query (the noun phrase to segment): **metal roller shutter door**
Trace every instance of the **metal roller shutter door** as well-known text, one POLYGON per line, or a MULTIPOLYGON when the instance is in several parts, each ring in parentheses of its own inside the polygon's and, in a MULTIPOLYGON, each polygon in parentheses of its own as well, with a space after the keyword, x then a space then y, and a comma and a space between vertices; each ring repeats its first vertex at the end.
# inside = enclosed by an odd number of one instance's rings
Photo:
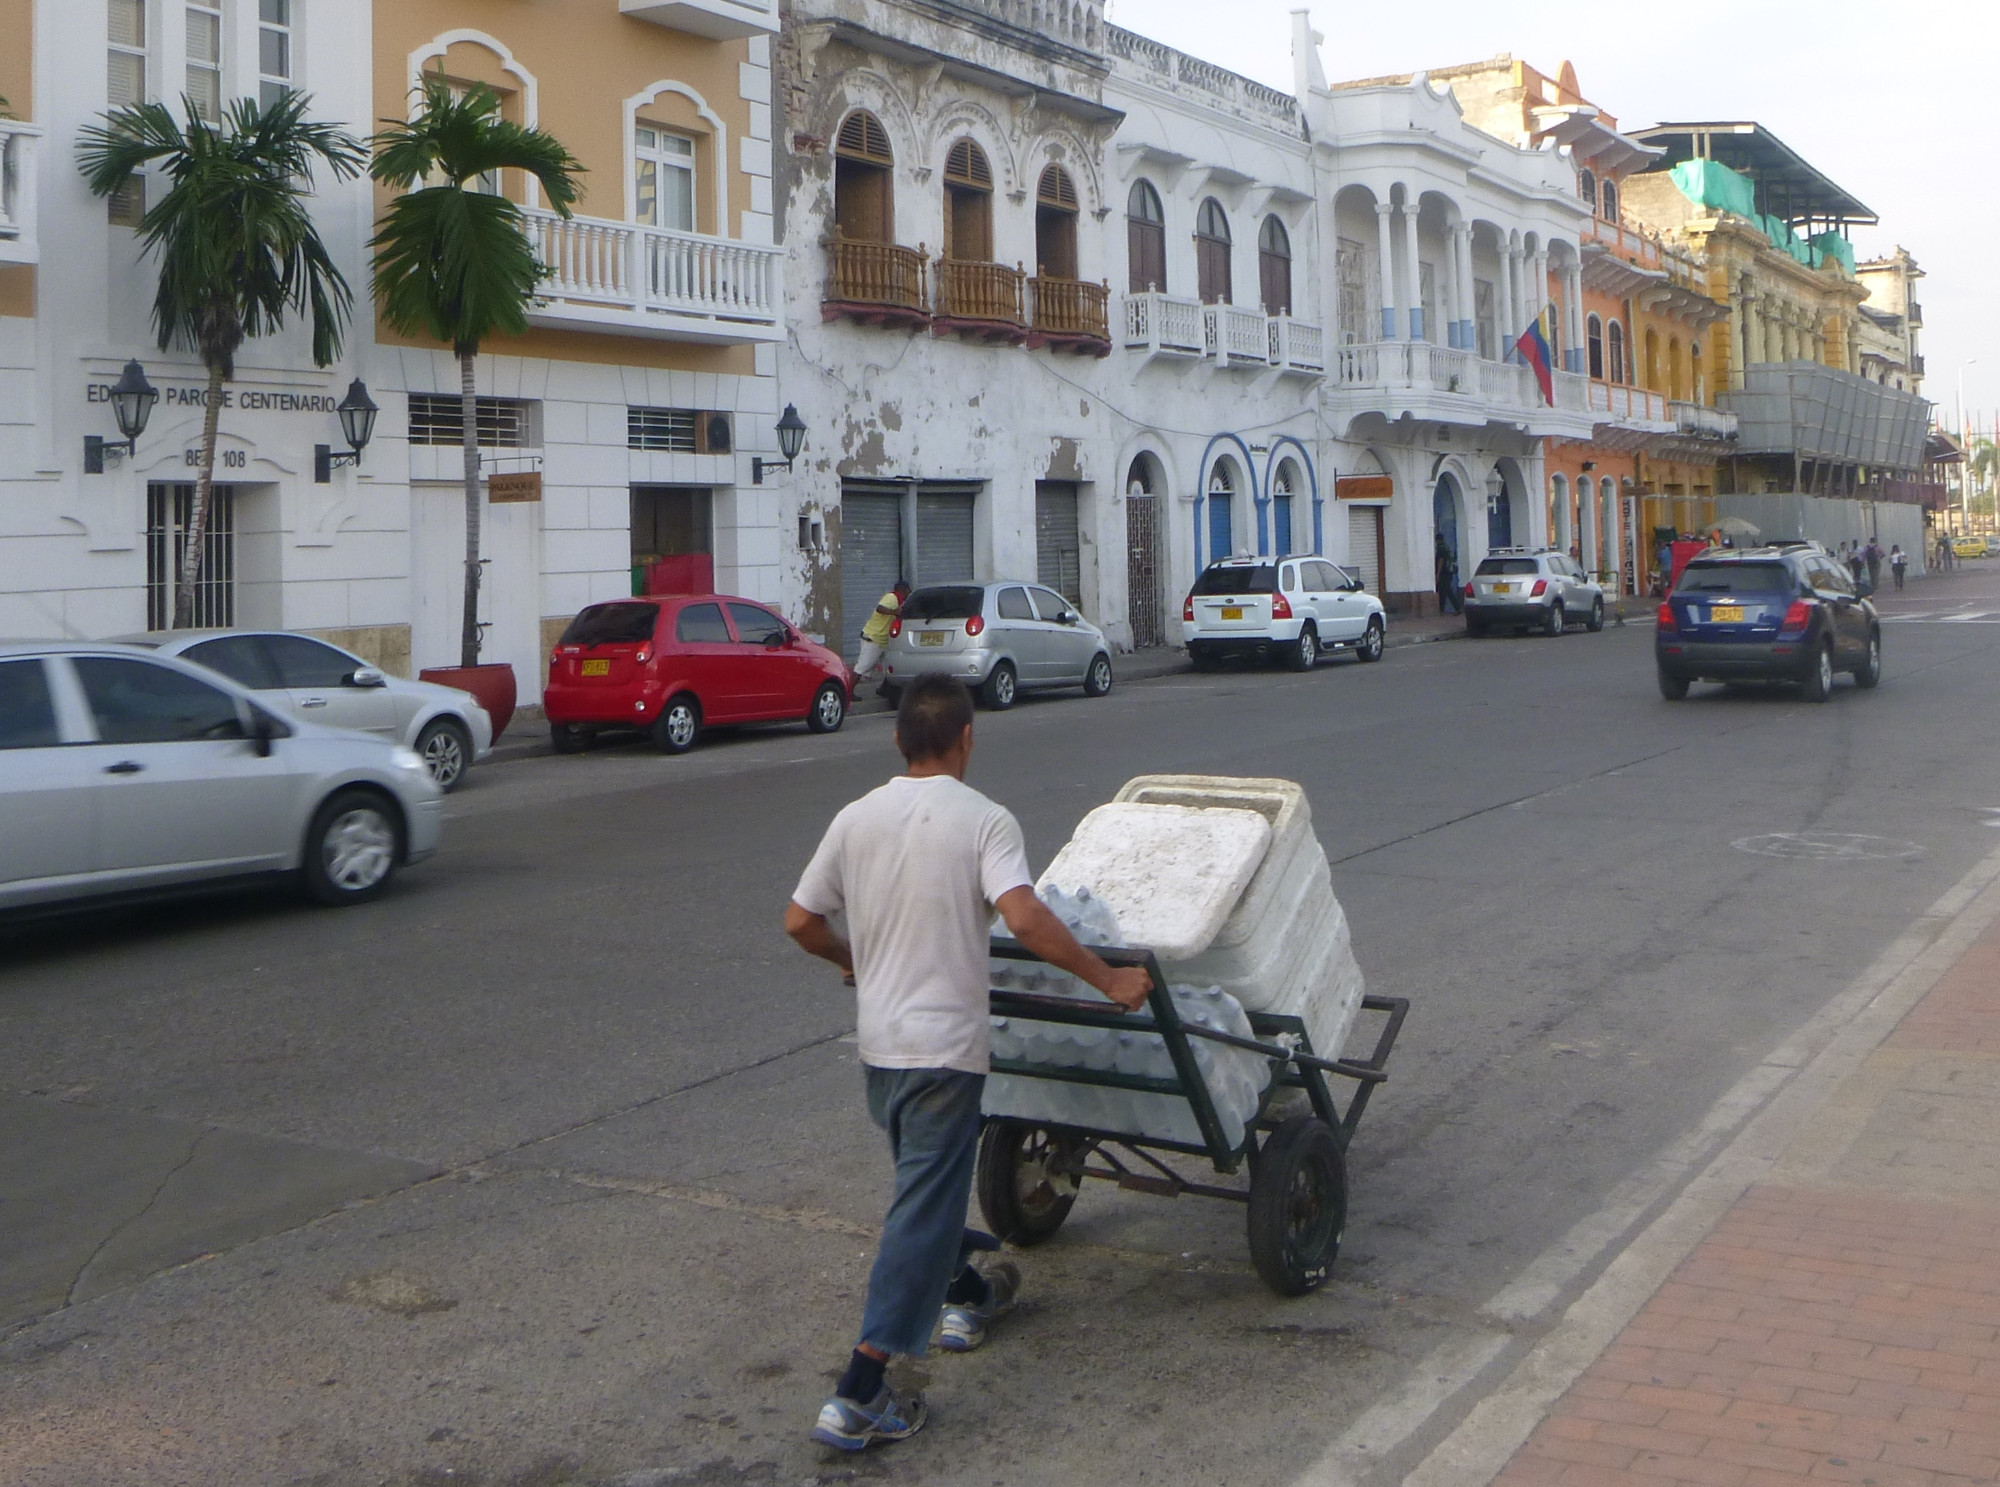
POLYGON ((903 499, 901 492, 843 491, 840 536, 842 616, 841 649, 850 660, 858 655, 861 630, 879 599, 902 577, 903 499))
POLYGON ((1063 482, 1037 482, 1036 493, 1037 578, 1041 584, 1061 594, 1080 610, 1081 604, 1078 493, 1074 484, 1063 482))
POLYGON ((1358 571, 1368 592, 1378 596, 1382 595, 1382 509, 1375 506, 1357 506, 1349 508, 1349 554, 1348 565, 1358 571))
POLYGON ((915 532, 915 583, 919 585, 973 580, 974 574, 974 504, 977 487, 923 486, 916 495, 915 532))

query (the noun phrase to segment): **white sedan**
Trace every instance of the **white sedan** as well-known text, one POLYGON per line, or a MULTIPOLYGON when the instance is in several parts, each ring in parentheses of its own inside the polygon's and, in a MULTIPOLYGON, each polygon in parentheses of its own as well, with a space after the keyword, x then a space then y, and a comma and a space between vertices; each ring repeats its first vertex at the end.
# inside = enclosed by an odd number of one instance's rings
POLYGON ((149 896, 239 880, 291 874, 317 900, 333 905, 364 901, 383 891, 398 867, 427 857, 439 843, 442 795, 419 756, 399 743, 278 717, 251 693, 200 667, 114 643, 0 643, 0 912, 43 909, 111 897, 149 896))
POLYGON ((209 668, 250 690, 283 714, 324 725, 373 733, 399 742, 419 753, 442 790, 453 790, 473 762, 489 758, 492 742, 491 718, 473 696, 455 688, 390 676, 367 661, 315 637, 280 631, 210 629, 158 632, 124 638, 120 643, 142 646, 209 668))

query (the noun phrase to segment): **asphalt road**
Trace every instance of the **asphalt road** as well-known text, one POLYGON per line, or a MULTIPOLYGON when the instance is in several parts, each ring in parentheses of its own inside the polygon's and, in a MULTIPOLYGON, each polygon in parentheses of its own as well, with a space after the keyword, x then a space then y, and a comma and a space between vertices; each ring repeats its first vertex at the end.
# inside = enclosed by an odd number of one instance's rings
MULTIPOLYGON (((980 717, 973 782, 1017 811, 1038 865, 1129 775, 1157 770, 1288 776, 1305 784, 1371 986, 1414 1001, 1402 1042, 1350 1155, 1351 1220, 1333 1283, 1307 1300, 1278 1301, 1250 1273, 1237 1206, 1090 1190, 1057 1241, 1024 1255, 1025 1304, 983 1352, 918 1364, 935 1416, 922 1438, 856 1461, 822 1454, 803 1433, 851 1341, 888 1174, 862 1106, 848 995, 780 936, 781 905, 828 817, 894 769, 886 718, 858 718, 832 739, 785 731, 721 738, 678 760, 628 746, 493 765, 451 800, 444 850, 371 907, 323 913, 272 895, 135 912, 0 937, 0 1327, 0 1482, 26 1484, 1059 1482, 1291 1484, 1353 1427, 1435 1387, 1436 1359, 1469 1349, 1499 1366, 1547 1326, 1669 1188, 1659 1166, 1722 1096, 1988 850, 2000 819, 2000 577, 1978 563, 1891 602, 1883 685, 1814 707, 1790 695, 1708 689, 1670 705, 1653 688, 1650 628, 1419 646, 1314 672, 1172 676, 980 717)), ((1386 1483, 1464 1412, 1474 1389, 1409 1415, 1372 1447, 1386 1483)))

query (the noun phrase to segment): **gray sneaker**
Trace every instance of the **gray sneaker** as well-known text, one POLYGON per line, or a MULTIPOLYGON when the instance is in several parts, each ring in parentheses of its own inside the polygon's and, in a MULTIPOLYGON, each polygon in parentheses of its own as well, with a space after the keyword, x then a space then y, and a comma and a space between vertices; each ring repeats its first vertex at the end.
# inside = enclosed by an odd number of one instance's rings
POLYGON ((877 1441, 892 1442, 908 1438, 918 1432, 927 1420, 927 1407, 921 1393, 904 1394, 886 1385, 876 1399, 864 1405, 837 1395, 825 1401, 809 1437, 815 1442, 841 1451, 858 1452, 877 1441))
POLYGON ((946 1351, 969 1352, 979 1347, 985 1341, 990 1324, 1011 1310, 1018 1296, 1020 1277, 1017 1267, 1010 1262, 1001 1261, 981 1271, 988 1284, 990 1294, 984 1305, 948 1304, 943 1310, 939 1346, 946 1351))

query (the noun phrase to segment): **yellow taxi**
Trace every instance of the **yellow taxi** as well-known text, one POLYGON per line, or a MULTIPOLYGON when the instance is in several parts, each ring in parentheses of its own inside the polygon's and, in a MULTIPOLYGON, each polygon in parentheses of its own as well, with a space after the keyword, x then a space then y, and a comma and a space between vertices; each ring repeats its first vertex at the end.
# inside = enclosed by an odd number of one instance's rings
POLYGON ((1953 538, 1952 547, 1954 555, 1961 558, 1974 558, 1986 556, 1988 551, 1987 539, 1982 536, 1966 535, 1953 538))

